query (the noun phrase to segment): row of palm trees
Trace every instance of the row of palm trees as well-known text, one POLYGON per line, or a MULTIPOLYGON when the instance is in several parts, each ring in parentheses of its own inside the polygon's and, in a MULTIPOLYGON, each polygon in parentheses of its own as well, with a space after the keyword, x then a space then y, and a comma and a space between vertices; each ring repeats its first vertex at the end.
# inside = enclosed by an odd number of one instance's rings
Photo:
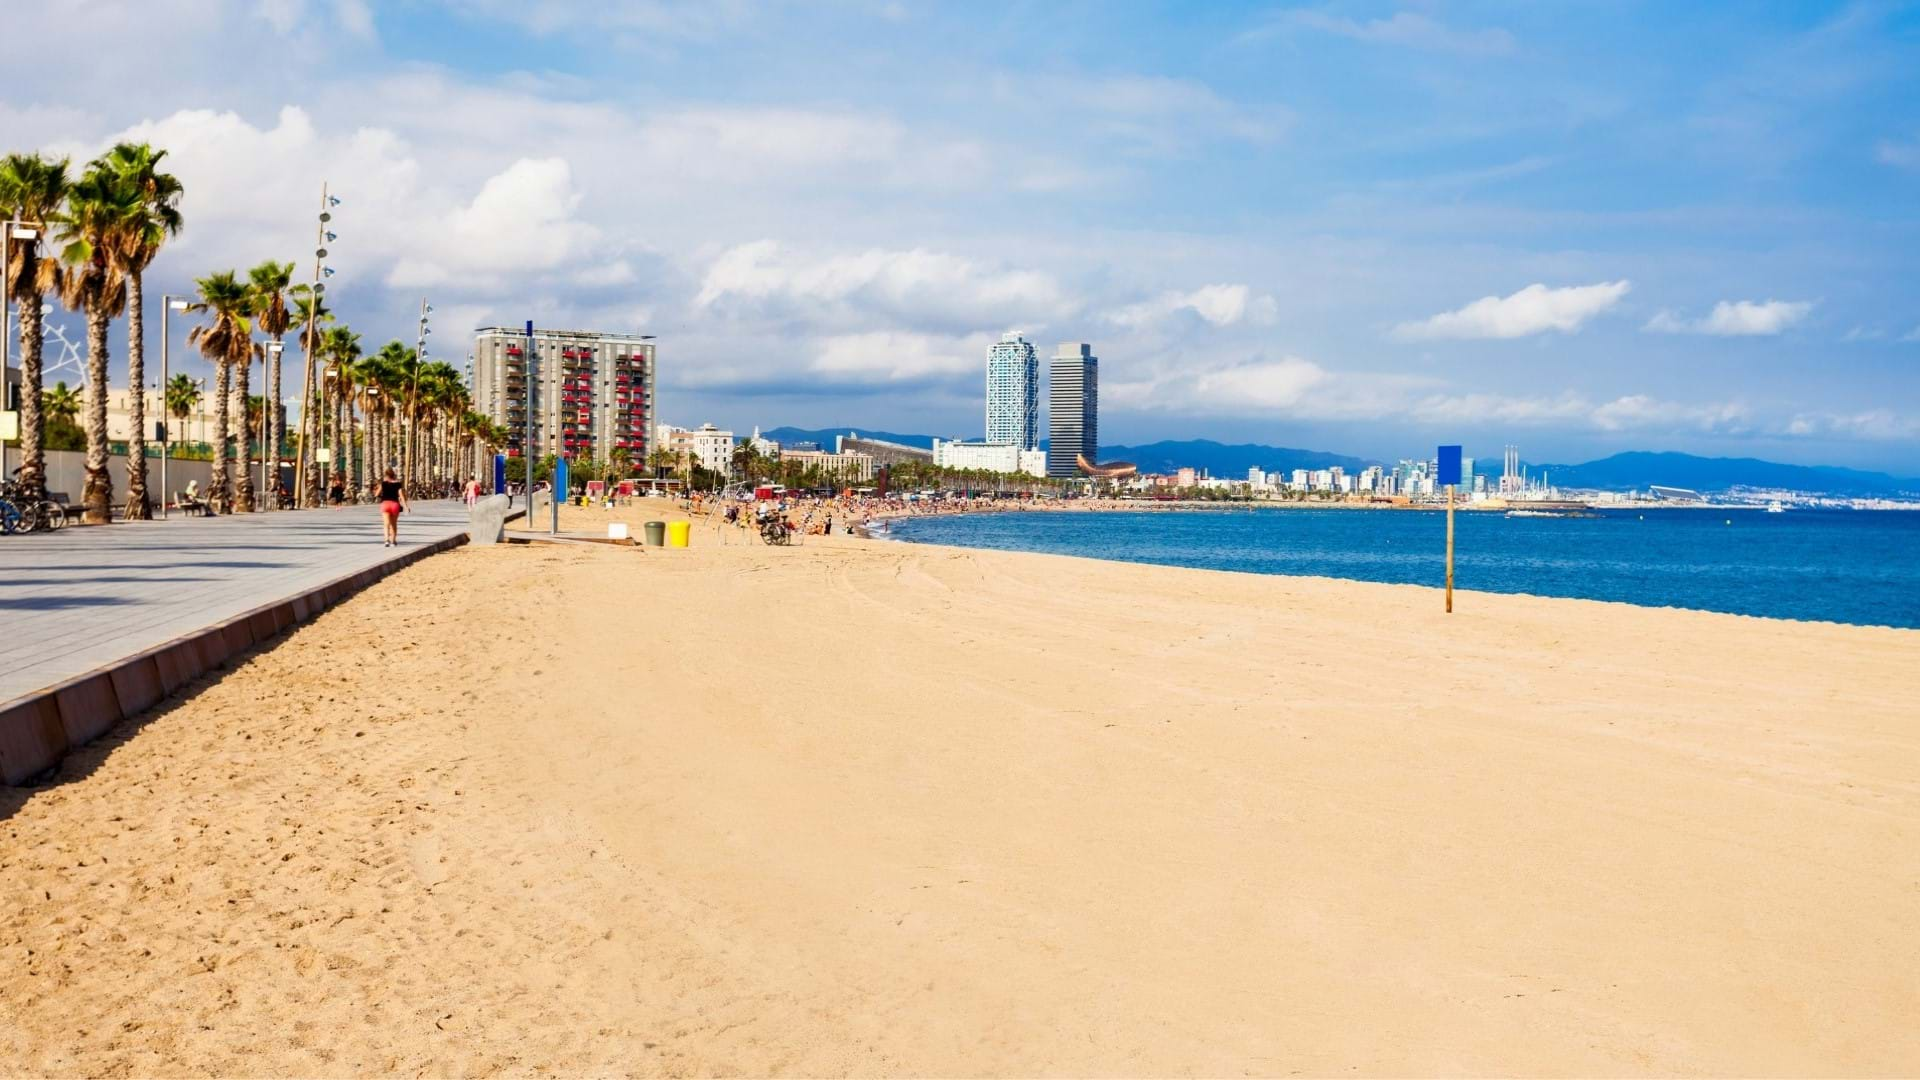
MULTIPOLYGON (((196 297, 186 310, 205 316, 187 338, 215 367, 213 457, 208 503, 221 513, 281 506, 277 473, 265 492, 256 492, 246 457, 255 437, 250 380, 253 363, 263 363, 268 402, 283 401, 281 356, 288 331, 297 330, 306 362, 297 463, 303 503, 316 506, 331 485, 354 497, 378 484, 379 463, 389 463, 416 489, 448 486, 484 448, 504 444, 504 431, 473 411, 462 381, 452 365, 426 361, 398 340, 363 356, 358 333, 335 321, 318 288, 293 284, 293 264, 267 261, 244 273, 223 271, 195 280, 196 297), (333 485, 325 484, 316 448, 330 449, 333 485)), ((85 317, 88 347, 86 393, 82 410, 86 437, 84 519, 101 524, 111 520, 114 499, 107 434, 109 330, 114 318, 126 316, 130 418, 126 519, 148 519, 143 311, 143 275, 159 252, 181 230, 181 182, 159 168, 167 153, 144 144, 122 143, 70 176, 70 160, 16 153, 0 158, 0 216, 20 223, 34 234, 23 239, 15 229, 0 284, 19 306, 21 353, 21 485, 36 498, 44 493, 46 410, 42 385, 43 300, 50 294, 85 317)), ((259 408, 262 456, 277 463, 286 440, 279 408, 259 408)), ((161 392, 167 411, 183 418, 197 396, 191 382, 176 378, 161 392)))

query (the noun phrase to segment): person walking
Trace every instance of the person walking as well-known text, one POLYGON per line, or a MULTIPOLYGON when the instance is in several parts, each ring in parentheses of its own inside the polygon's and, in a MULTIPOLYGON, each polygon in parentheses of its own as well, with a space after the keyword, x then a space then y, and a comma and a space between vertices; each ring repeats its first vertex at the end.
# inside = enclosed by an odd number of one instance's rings
POLYGON ((379 486, 378 499, 384 530, 384 546, 390 547, 397 546, 397 521, 399 514, 408 508, 404 490, 393 469, 389 467, 385 470, 379 486))
POLYGON ((481 495, 481 488, 478 479, 469 477, 465 489, 465 500, 470 512, 481 495))

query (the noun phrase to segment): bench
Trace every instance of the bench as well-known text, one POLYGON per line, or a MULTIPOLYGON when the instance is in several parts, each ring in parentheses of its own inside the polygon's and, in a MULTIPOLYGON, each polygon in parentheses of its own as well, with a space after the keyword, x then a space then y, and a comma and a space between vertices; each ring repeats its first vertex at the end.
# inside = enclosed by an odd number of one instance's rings
POLYGON ((84 506, 73 502, 69 493, 56 491, 46 491, 45 496, 46 501, 57 505, 61 510, 63 522, 69 522, 84 516, 84 506))

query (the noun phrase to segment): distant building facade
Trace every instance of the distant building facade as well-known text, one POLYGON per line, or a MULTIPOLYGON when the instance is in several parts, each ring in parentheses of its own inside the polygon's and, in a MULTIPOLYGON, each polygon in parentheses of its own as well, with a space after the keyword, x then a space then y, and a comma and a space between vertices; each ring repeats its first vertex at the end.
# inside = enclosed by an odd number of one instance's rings
POLYGON ((1039 367, 1035 348, 1016 333, 1007 333, 990 348, 987 367, 986 443, 1009 444, 1021 449, 1038 448, 1040 431, 1039 388, 1039 367))
POLYGON ((835 436, 835 453, 861 453, 870 456, 877 465, 914 464, 932 464, 933 455, 931 450, 883 440, 861 437, 849 432, 848 436, 835 436))
POLYGON ((473 407, 507 429, 506 452, 514 457, 523 453, 527 436, 529 373, 532 377, 532 435, 535 452, 605 459, 616 449, 623 449, 631 461, 639 465, 656 446, 653 428, 657 414, 655 345, 648 336, 565 330, 536 330, 530 341, 522 328, 485 328, 475 332, 473 407))
POLYGON ((866 482, 873 478, 875 461, 871 455, 858 452, 831 453, 819 451, 786 450, 782 453, 781 460, 819 469, 828 476, 843 483, 866 482))
POLYGON ((1012 443, 990 441, 982 442, 948 441, 935 439, 933 446, 933 464, 943 468, 986 471, 1007 474, 1025 474, 1041 477, 1047 476, 1046 453, 1036 448, 1024 448, 1012 443))
POLYGON ((1062 343, 1051 360, 1049 373, 1050 393, 1049 446, 1047 456, 1047 475, 1054 477, 1071 477, 1079 475, 1078 458, 1082 456, 1089 462, 1097 462, 1098 362, 1086 343, 1062 343))

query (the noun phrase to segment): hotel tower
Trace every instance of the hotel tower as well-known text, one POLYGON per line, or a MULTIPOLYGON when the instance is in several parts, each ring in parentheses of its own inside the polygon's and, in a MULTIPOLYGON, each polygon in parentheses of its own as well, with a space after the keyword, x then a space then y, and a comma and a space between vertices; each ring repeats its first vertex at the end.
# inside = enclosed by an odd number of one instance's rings
POLYGON ((1039 444, 1039 368, 1035 348, 1016 333, 1007 333, 990 350, 988 355, 985 439, 986 443, 1011 445, 1020 450, 1035 449, 1039 444))

